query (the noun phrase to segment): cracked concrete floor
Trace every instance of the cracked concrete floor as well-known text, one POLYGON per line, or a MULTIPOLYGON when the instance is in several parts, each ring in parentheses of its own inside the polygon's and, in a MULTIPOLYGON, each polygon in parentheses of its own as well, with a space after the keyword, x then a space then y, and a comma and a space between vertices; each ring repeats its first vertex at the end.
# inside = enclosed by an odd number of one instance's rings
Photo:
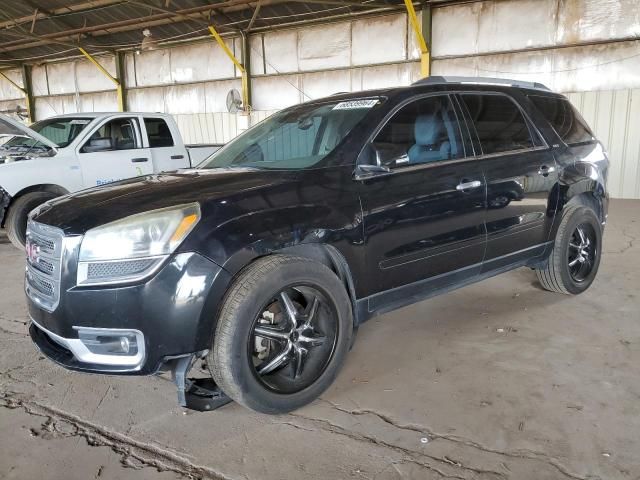
POLYGON ((333 478, 378 479, 640 479, 640 268, 640 247, 633 242, 640 233, 640 201, 613 201, 600 273, 589 292, 579 297, 558 296, 538 289, 533 272, 522 269, 395 312, 365 323, 338 381, 315 403, 292 414, 274 417, 256 414, 232 404, 210 413, 186 412, 176 405, 174 386, 162 379, 102 377, 67 372, 40 357, 27 336, 27 316, 22 290, 23 255, 0 238, 0 402, 0 478, 49 478, 53 479, 124 478, 324 479, 333 478))

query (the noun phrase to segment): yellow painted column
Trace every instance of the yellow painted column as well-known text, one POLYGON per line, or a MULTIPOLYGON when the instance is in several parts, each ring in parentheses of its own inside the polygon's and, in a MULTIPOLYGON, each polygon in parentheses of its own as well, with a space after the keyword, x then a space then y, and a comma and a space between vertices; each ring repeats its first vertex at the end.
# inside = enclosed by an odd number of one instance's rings
POLYGON ((411 0, 404 0, 410 23, 415 34, 416 38, 421 54, 421 75, 427 78, 430 74, 430 54, 429 49, 416 14, 415 9, 411 0))
POLYGON ((235 56, 228 47, 222 38, 216 30, 214 26, 208 26, 209 30, 211 34, 225 53, 240 71, 242 76, 242 96, 243 106, 247 112, 249 108, 249 94, 248 73, 245 67, 235 56))

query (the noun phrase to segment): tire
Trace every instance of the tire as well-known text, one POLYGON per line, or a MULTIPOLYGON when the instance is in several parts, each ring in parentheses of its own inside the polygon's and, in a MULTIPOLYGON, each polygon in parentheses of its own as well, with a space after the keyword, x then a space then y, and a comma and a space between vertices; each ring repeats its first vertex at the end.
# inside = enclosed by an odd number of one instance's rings
POLYGON ((580 294, 589 288, 596 276, 600 263, 602 244, 602 228, 597 216, 592 209, 581 205, 570 205, 564 209, 552 251, 544 266, 536 270, 539 281, 543 288, 550 291, 570 295, 580 294), (588 246, 583 250, 581 246, 588 244, 581 240, 585 237, 589 239, 588 246), (578 231, 582 230, 582 237, 578 231))
POLYGON ((208 356, 208 366, 213 379, 226 394, 241 405, 262 413, 276 414, 290 412, 313 401, 332 384, 342 365, 351 344, 353 321, 351 303, 342 282, 329 268, 322 264, 306 258, 281 255, 274 255, 257 260, 242 271, 227 292, 220 313, 212 348, 208 356), (258 331, 276 332, 287 337, 272 340, 257 335, 258 331), (313 322, 312 326, 299 335, 292 330, 282 334, 284 327, 294 329, 296 324, 302 329, 313 322), (283 292, 290 301, 288 305, 295 309, 295 315, 288 315, 287 302, 282 298, 283 292), (274 367, 280 357, 288 359, 274 367), (305 352, 298 354, 300 346, 305 352), (286 350, 291 343, 293 350, 286 350))
POLYGON ((28 215, 31 211, 43 203, 56 197, 57 196, 49 192, 32 192, 23 195, 17 198, 10 207, 6 218, 5 225, 8 237, 11 242, 16 248, 23 249, 25 244, 26 236, 26 230, 28 215))

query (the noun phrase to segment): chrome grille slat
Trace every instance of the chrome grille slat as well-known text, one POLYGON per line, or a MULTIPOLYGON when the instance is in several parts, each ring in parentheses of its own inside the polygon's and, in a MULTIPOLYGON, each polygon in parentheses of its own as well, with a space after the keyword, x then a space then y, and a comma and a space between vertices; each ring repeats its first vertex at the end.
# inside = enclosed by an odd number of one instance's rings
POLYGON ((60 279, 64 236, 61 230, 45 225, 30 221, 27 226, 26 248, 27 252, 25 283, 25 290, 28 296, 41 307, 49 311, 54 311, 60 300, 60 279))

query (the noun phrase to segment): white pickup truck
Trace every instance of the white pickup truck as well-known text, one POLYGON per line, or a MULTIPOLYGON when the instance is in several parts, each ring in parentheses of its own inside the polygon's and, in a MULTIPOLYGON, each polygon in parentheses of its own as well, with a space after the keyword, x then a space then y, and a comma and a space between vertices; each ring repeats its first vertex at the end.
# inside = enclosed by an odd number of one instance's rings
POLYGON ((65 194, 127 178, 195 166, 218 149, 220 145, 184 145, 175 121, 170 115, 157 113, 81 113, 56 116, 34 123, 30 128, 11 118, 0 114, 0 137, 10 137, 0 147, 0 227, 4 227, 11 242, 18 247, 24 246, 27 217, 30 211, 46 201, 65 194))

